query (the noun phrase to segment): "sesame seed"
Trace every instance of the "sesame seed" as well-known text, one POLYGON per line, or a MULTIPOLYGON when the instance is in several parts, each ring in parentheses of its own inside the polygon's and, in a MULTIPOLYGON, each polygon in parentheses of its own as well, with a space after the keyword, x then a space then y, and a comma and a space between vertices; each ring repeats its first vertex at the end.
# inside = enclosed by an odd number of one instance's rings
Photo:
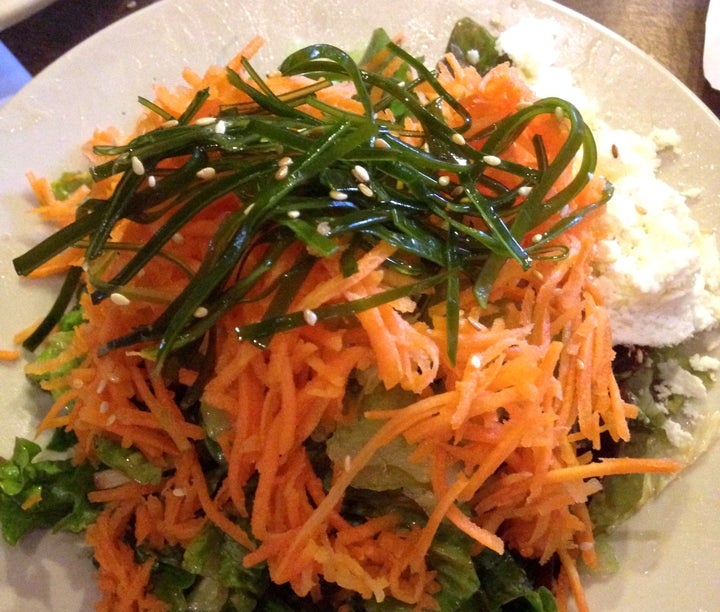
POLYGON ((457 145, 461 146, 466 144, 466 140, 465 139, 462 135, 458 133, 454 133, 451 138, 452 142, 457 145))
POLYGON ((113 414, 109 416, 106 422, 106 426, 110 426, 114 424, 115 423, 117 419, 116 415, 113 414))
POLYGON ((108 381, 112 383, 117 383, 121 381, 121 377, 116 373, 112 372, 108 374, 108 381))
POLYGON ((544 280, 544 275, 538 270, 533 270, 532 274, 534 275, 536 279, 541 281, 544 280))
POLYGON ((163 128, 170 128, 175 127, 179 125, 179 121, 176 119, 170 119, 161 124, 162 129, 163 128))
POLYGON ((539 233, 532 235, 531 241, 535 244, 539 243, 543 238, 543 234, 539 233))
POLYGON ((461 196, 464 192, 465 190, 463 186, 457 185, 452 191, 450 195, 453 197, 457 197, 461 196))
POLYGON ((274 178, 279 181, 284 179, 288 177, 289 169, 287 165, 284 166, 280 166, 277 170, 274 175, 274 178))
POLYGON ((208 116, 209 117, 203 117, 196 120, 195 124, 199 126, 207 126, 216 123, 217 119, 216 117, 212 117, 208 116))
POLYGON ((293 160, 290 156, 285 156, 278 160, 278 165, 279 167, 288 166, 292 164, 293 164, 293 160))
POLYGON ((318 233, 324 236, 328 236, 331 232, 331 229, 329 223, 325 221, 324 221, 317 224, 316 229, 317 233, 318 233))
POLYGON ((214 178, 216 174, 216 170, 211 166, 200 169, 196 174, 197 178, 204 180, 210 180, 214 178))
POLYGON ((585 367, 585 362, 581 359, 577 359, 577 366, 579 370, 584 370, 586 366, 585 367))
POLYGON ((84 387, 84 381, 78 378, 73 378, 71 384, 74 389, 80 389, 84 387))
POLYGON ((313 311, 309 309, 305 309, 303 312, 303 317, 305 321, 308 325, 312 326, 316 324, 318 319, 317 314, 313 311))
POLYGON ((635 208, 636 212, 640 215, 646 215, 648 212, 647 208, 639 204, 635 204, 635 208))
POLYGON ((471 358, 470 363, 473 368, 478 369, 481 367, 482 363, 482 359, 480 355, 478 354, 473 354, 471 358))
POLYGON ((360 165, 355 165, 352 170, 352 174, 356 180, 362 183, 368 182, 370 179, 369 173, 366 168, 360 165))
POLYGON ((482 159, 484 163, 485 163, 490 166, 499 166, 502 162, 502 161, 498 156, 492 155, 485 155, 482 159))
POLYGON ((219 120, 215 125, 215 126, 214 130, 216 134, 225 134, 227 125, 225 121, 219 120))
POLYGON ((438 178, 438 181, 437 181, 439 185, 444 187, 449 185, 450 183, 450 177, 447 175, 443 175, 438 178))
POLYGON ((564 119, 565 115, 563 109, 559 106, 558 105, 555 109, 555 115, 558 120, 560 120, 564 119))
POLYGON ((104 414, 108 412, 109 408, 110 405, 108 401, 102 401, 99 406, 99 413, 104 414))
POLYGON ((184 237, 180 232, 176 232, 172 237, 172 241, 177 244, 183 244, 184 242, 184 237))
POLYGON ((618 147, 614 142, 611 147, 611 154, 613 158, 617 159, 619 156, 619 151, 618 147))
POLYGON ((334 200, 339 201, 343 201, 347 200, 348 196, 347 194, 336 190, 332 190, 329 192, 329 196, 334 200))
POLYGON ((346 455, 344 459, 344 471, 349 472, 351 468, 352 459, 350 455, 346 455))
POLYGON ((480 59, 480 55, 478 49, 470 49, 466 52, 465 56, 467 60, 470 64, 474 66, 478 63, 480 59))
POLYGON ((365 183, 359 183, 358 188, 360 192, 364 195, 369 198, 373 198, 374 194, 373 190, 365 183))
POLYGON ((296 219, 300 217, 300 211, 296 210, 290 210, 287 212, 287 216, 292 219, 296 219))
POLYGON ((376 138, 374 144, 375 148, 388 149, 390 146, 384 139, 380 138, 376 138))
POLYGON ((107 380, 103 378, 99 382, 96 389, 96 393, 99 395, 103 393, 107 385, 107 380))
POLYGON ((282 76, 282 72, 279 70, 275 70, 267 73, 267 78, 278 78, 282 76))
POLYGON ((186 493, 185 489, 180 487, 175 487, 177 488, 173 488, 172 493, 173 496, 178 497, 185 497, 186 493))
POLYGON ((200 306, 194 311, 193 316, 196 318, 202 318, 206 317, 209 313, 209 309, 203 306, 200 306))
POLYGON ((567 204, 561 209, 560 213, 560 217, 562 218, 566 218, 571 212, 571 207, 567 204))
POLYGON ((140 176, 145 173, 145 168, 143 162, 136 156, 131 156, 131 164, 132 170, 135 174, 140 176))
POLYGON ((243 212, 243 213, 245 216, 249 214, 254 207, 255 205, 255 203, 254 202, 247 206, 246 206, 243 212))
POLYGON ((130 304, 131 300, 121 293, 117 292, 113 292, 110 296, 111 301, 115 304, 119 306, 126 306, 130 304))
POLYGON ((150 175, 147 180, 149 188, 155 188, 157 184, 157 181, 155 176, 154 175, 150 175))
POLYGON ((524 197, 528 196, 531 193, 532 189, 529 185, 524 185, 519 188, 518 189, 518 194, 524 197))
POLYGON ((424 142, 421 147, 421 148, 424 152, 429 153, 430 151, 429 143, 428 142, 424 142))

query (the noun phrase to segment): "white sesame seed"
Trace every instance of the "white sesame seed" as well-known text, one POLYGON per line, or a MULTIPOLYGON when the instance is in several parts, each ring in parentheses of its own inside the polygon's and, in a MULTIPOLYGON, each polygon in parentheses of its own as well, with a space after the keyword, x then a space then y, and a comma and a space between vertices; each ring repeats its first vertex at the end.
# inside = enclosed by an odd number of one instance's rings
POLYGON ((429 143, 428 142, 424 142, 421 147, 421 148, 424 152, 429 153, 430 151, 429 143))
POLYGON ((543 234, 539 233, 537 233, 533 235, 531 239, 532 243, 536 244, 540 242, 543 238, 543 234))
POLYGON ((450 183, 450 177, 447 175, 443 175, 439 177, 437 181, 439 185, 444 187, 449 185, 450 183))
POLYGON ((368 182, 370 179, 369 173, 366 168, 360 165, 355 165, 352 170, 352 174, 356 180, 362 183, 368 182))
POLYGON ((561 209, 560 213, 560 217, 562 218, 566 218, 571 212, 571 207, 567 204, 561 209))
POLYGON ((255 205, 255 203, 254 202, 247 206, 246 206, 243 212, 244 215, 248 215, 251 212, 255 205))
POLYGON ((292 164, 293 164, 293 160, 290 156, 285 156, 278 160, 278 165, 279 167, 288 166, 292 164))
POLYGON ((470 363, 473 368, 478 369, 482 366, 482 359, 480 355, 478 354, 473 354, 471 358, 470 363))
POLYGON ((492 155, 485 155, 482 159, 484 163, 485 163, 490 166, 499 166, 502 162, 502 161, 498 156, 492 155))
POLYGON ((283 166, 280 166, 275 173, 274 178, 279 181, 284 179, 288 177, 289 169, 287 165, 283 166))
POLYGON ((108 401, 102 401, 100 404, 98 409, 101 414, 104 414, 108 412, 109 408, 110 405, 108 401))
POLYGON ((140 176, 144 174, 145 170, 143 162, 136 156, 131 156, 131 164, 132 170, 135 174, 140 176))
POLYGON ((279 70, 273 70, 275 71, 268 72, 267 75, 268 78, 277 78, 282 76, 282 72, 279 70))
POLYGON ((351 468, 352 459, 350 455, 346 455, 344 459, 344 471, 349 472, 351 468))
POLYGON ((217 119, 216 117, 212 117, 208 116, 209 117, 204 117, 198 118, 195 122, 196 125, 201 126, 207 126, 216 123, 217 119))
POLYGON ((121 377, 115 372, 110 372, 112 373, 109 373, 107 378, 110 383, 117 383, 121 381, 121 377))
POLYGON ((531 186, 526 185, 522 185, 518 190, 518 194, 525 197, 529 195, 532 190, 531 186))
POLYGON ((474 66, 478 63, 480 59, 480 55, 478 49, 469 49, 465 55, 466 59, 470 64, 474 66))
POLYGON ((541 281, 544 280, 544 275, 538 270, 536 269, 532 271, 532 273, 535 277, 537 279, 541 281))
POLYGON ((556 118, 560 121, 560 120, 564 119, 565 115, 563 109, 559 106, 558 105, 555 109, 555 114, 556 118))
POLYGON ((155 176, 154 175, 150 175, 147 180, 148 182, 148 186, 151 188, 155 188, 157 184, 157 180, 155 176))
POLYGON ((215 126, 214 130, 216 134, 225 134, 227 125, 225 121, 219 120, 215 125, 215 126))
POLYGON ((296 219, 300 217, 300 211, 296 210, 290 210, 287 212, 287 216, 292 219, 296 219))
POLYGON ((126 306, 130 304, 130 299, 124 295, 118 292, 113 292, 110 296, 111 301, 115 304, 119 306, 126 306))
POLYGON ((374 142, 374 146, 377 148, 388 149, 390 146, 384 139, 380 138, 376 138, 374 142))
POLYGON ((179 125, 179 123, 177 119, 170 119, 161 124, 162 129, 163 128, 170 128, 175 127, 179 125))
POLYGON ((585 362, 581 359, 577 359, 577 366, 579 370, 584 370, 585 368, 585 362))
POLYGON ((330 226, 328 222, 323 221, 317 224, 316 229, 317 233, 318 233, 324 236, 328 236, 330 234, 331 230, 330 226))
POLYGON ((103 393, 106 388, 107 384, 107 380, 103 378, 99 382, 96 389, 96 393, 99 395, 103 393))
POLYGON ((303 317, 306 323, 311 326, 316 325, 318 318, 315 312, 309 309, 305 309, 303 312, 303 317))
POLYGON ((329 193, 330 198, 337 201, 343 201, 348 199, 348 195, 345 193, 335 190, 331 190, 329 193))
POLYGON ((203 306, 199 306, 195 311, 193 315, 196 318, 202 318, 206 317, 209 313, 209 309, 203 306))
POLYGON ((177 488, 173 488, 172 492, 173 496, 178 497, 185 497, 186 493, 185 489, 180 487, 175 487, 177 488))
POLYGON ((81 267, 84 272, 87 272, 89 269, 89 264, 85 259, 82 263, 81 267))
POLYGON ((196 174, 197 178, 204 180, 210 180, 214 178, 216 174, 216 170, 212 167, 206 167, 199 170, 196 174))
POLYGON ((113 414, 109 416, 106 422, 106 426, 110 426, 114 424, 115 423, 117 419, 116 415, 113 414))
POLYGON ((184 242, 184 237, 180 232, 176 232, 172 237, 172 241, 177 244, 183 244, 184 242))
POLYGON ((369 198, 373 198, 374 194, 373 190, 365 183, 359 183, 358 186, 359 191, 364 195, 369 198))
POLYGON ((451 138, 452 142, 457 145, 463 145, 467 144, 465 139, 462 135, 458 133, 454 133, 451 138))
POLYGON ((71 384, 74 389, 80 389, 84 387, 84 381, 81 379, 77 378, 73 378, 71 384))

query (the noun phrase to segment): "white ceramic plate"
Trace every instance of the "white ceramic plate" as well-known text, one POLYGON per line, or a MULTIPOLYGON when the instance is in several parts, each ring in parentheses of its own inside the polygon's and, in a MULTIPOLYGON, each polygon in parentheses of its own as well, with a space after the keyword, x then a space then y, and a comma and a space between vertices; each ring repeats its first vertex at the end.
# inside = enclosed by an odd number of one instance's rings
POLYGON ((56 0, 3 0, 0 4, 0 31, 17 23, 37 12, 54 2, 56 0))
MULTIPOLYGON (((50 177, 81 163, 77 145, 87 139, 96 126, 129 126, 138 110, 137 95, 151 97, 154 83, 180 84, 180 71, 187 66, 202 72, 210 63, 224 63, 256 33, 269 41, 261 55, 262 69, 272 69, 281 58, 305 42, 331 42, 350 50, 362 48, 374 26, 408 34, 412 50, 434 59, 441 52, 455 19, 468 15, 482 22, 512 23, 529 15, 553 17, 563 25, 562 63, 570 67, 585 92, 600 102, 601 116, 614 125, 648 132, 652 126, 675 127, 683 138, 683 154, 668 167, 665 177, 679 187, 702 187, 694 209, 707 226, 716 227, 720 175, 713 164, 720 159, 720 126, 714 116, 672 76, 643 54, 608 31, 556 5, 539 0, 445 0, 414 0, 414 17, 408 19, 407 3, 396 0, 366 0, 352 3, 341 0, 289 0, 281 5, 260 0, 165 0, 124 19, 69 52, 30 83, 0 113, 0 348, 10 348, 12 335, 44 313, 51 299, 51 288, 38 289, 16 279, 9 261, 37 240, 42 230, 28 213, 33 201, 23 175, 28 170, 50 177)), ((719 445, 671 485, 657 502, 651 504, 615 535, 623 568, 611 579, 590 581, 588 591, 595 611, 670 610, 677 612, 720 610, 717 570, 720 565, 720 490, 712 468, 720 459, 719 445)), ((16 548, 0 547, 0 607, 6 610, 61 611, 90 610, 96 596, 89 554, 72 537, 32 535, 16 548)), ((38 413, 19 366, 2 364, 0 373, 3 392, 0 455, 9 454, 15 434, 30 435, 38 413)))

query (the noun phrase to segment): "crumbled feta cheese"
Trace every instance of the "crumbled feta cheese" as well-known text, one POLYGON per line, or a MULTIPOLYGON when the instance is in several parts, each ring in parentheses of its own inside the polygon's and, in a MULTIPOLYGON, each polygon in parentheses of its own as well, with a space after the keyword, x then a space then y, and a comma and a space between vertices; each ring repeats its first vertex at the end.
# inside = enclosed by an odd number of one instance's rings
POLYGON ((670 443, 677 448, 686 448, 692 446, 693 442, 693 435, 687 431, 683 429, 681 425, 675 421, 668 419, 663 425, 663 429, 670 443))
POLYGON ((707 390, 702 380, 697 376, 681 366, 677 360, 671 359, 658 365, 658 369, 662 382, 656 386, 655 390, 658 398, 662 400, 674 395, 680 395, 686 398, 695 399, 704 399, 707 395, 707 390))
POLYGON ((709 355, 695 354, 689 358, 689 362, 692 369, 699 372, 713 372, 720 369, 720 359, 718 359, 709 355))

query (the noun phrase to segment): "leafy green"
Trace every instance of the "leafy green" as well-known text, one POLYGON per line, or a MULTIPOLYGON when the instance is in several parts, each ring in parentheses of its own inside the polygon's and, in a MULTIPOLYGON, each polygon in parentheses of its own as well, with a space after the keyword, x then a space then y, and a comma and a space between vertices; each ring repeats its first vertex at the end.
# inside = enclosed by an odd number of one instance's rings
POLYGON ((459 20, 455 25, 451 33, 447 47, 447 51, 453 53, 461 63, 474 66, 480 74, 484 74, 491 68, 497 65, 504 59, 498 50, 496 38, 490 34, 488 30, 469 17, 465 17, 459 20))
POLYGON ((98 458, 105 465, 121 472, 136 482, 143 484, 159 484, 162 478, 162 469, 158 466, 153 464, 139 451, 132 447, 126 448, 117 442, 98 435, 95 439, 95 451, 98 458))
POLYGON ((29 530, 51 528, 58 531, 82 532, 95 518, 100 510, 86 499, 88 492, 94 489, 93 477, 94 471, 90 465, 75 466, 70 459, 56 460, 35 460, 41 451, 39 444, 18 437, 15 442, 14 452, 10 460, 0 459, 0 520, 3 537, 8 544, 15 544, 29 530))
POLYGON ((92 179, 89 173, 85 172, 63 172, 58 180, 51 182, 51 189, 56 199, 61 200, 65 200, 80 187, 84 185, 89 186, 92 184, 92 179))

